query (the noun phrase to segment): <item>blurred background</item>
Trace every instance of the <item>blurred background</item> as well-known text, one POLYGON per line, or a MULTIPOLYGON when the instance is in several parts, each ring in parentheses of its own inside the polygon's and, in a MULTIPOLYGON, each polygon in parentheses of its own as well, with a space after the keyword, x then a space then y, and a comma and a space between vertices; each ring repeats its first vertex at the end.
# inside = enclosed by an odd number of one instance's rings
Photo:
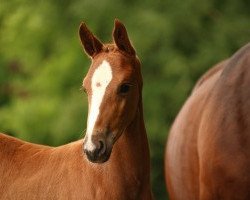
POLYGON ((164 148, 170 126, 198 78, 213 65, 229 56, 250 40, 250 0, 205 0, 201 1, 191 0, 105 0, 101 1, 93 0, 6 0, 0 2, 0 131, 31 142, 56 146, 61 145, 82 138, 86 127, 87 107, 86 95, 80 90, 82 80, 91 62, 83 52, 78 36, 78 28, 81 21, 86 22, 90 29, 104 42, 110 42, 114 18, 119 18, 126 26, 130 37, 142 62, 142 69, 144 80, 144 87, 143 96, 144 100, 145 120, 150 145, 152 166, 152 187, 156 199, 167 199, 167 193, 165 189, 163 165, 164 148))

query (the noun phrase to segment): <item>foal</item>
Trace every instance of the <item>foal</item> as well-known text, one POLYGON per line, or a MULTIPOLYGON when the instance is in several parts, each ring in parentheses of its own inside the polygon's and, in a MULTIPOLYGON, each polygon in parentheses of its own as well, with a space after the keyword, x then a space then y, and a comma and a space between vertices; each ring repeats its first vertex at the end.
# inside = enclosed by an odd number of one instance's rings
POLYGON ((140 63, 130 42, 124 25, 116 19, 113 34, 114 44, 102 44, 88 29, 84 23, 81 24, 79 32, 80 38, 86 53, 90 56, 92 63, 83 83, 83 87, 88 96, 89 108, 87 127, 87 131, 84 141, 80 140, 60 147, 50 147, 28 143, 0 133, 0 199, 61 199, 84 199, 89 200, 98 199, 103 200, 114 199, 125 200, 132 199, 136 200, 140 199, 147 200, 152 198, 150 183, 150 163, 148 143, 143 119, 142 98, 142 79, 140 67, 140 63))

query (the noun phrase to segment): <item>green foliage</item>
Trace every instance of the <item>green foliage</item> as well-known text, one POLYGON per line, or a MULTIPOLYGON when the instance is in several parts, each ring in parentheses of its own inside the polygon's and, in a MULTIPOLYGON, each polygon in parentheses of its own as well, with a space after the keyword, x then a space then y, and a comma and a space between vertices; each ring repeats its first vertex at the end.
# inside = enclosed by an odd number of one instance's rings
POLYGON ((249 23, 250 19, 249 2, 245 0, 197 1, 193 0, 179 1, 121 0, 106 0, 102 1, 92 0, 65 0, 61 1, 57 0, 32 1, 28 0, 10 0, 1 2, 0 7, 0 130, 29 141, 51 145, 60 145, 83 137, 83 133, 86 126, 87 106, 87 100, 80 90, 82 79, 88 68, 90 62, 83 53, 78 38, 78 26, 83 19, 100 39, 107 42, 111 41, 111 33, 114 18, 119 18, 124 22, 140 58, 142 62, 144 81, 144 98, 145 120, 151 148, 152 168, 152 184, 156 199, 166 199, 163 169, 163 159, 165 142, 169 128, 198 77, 214 64, 228 57, 240 47, 249 41, 250 34, 249 23))

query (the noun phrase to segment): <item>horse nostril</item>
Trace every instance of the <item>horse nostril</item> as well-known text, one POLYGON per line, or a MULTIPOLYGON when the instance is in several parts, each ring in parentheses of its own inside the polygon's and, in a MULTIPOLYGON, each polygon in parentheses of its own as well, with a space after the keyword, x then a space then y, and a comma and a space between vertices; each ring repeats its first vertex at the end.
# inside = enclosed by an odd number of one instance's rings
POLYGON ((106 146, 103 140, 101 140, 99 141, 99 145, 98 154, 100 155, 104 154, 106 150, 106 146))
POLYGON ((99 141, 100 146, 99 149, 101 150, 104 146, 103 141, 99 141))

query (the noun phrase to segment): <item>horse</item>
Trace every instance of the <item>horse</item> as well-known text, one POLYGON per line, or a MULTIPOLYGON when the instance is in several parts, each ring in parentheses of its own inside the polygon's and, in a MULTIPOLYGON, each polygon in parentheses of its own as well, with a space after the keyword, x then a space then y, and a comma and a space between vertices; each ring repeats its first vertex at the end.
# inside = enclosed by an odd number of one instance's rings
POLYGON ((0 134, 0 199, 10 199, 15 200, 27 199, 31 200, 46 199, 68 199, 101 200, 105 199, 134 200, 142 199, 149 200, 153 199, 150 182, 150 164, 149 147, 143 117, 142 92, 142 85, 141 64, 130 41, 124 24, 118 20, 115 20, 113 32, 113 44, 103 44, 87 27, 85 23, 81 23, 79 30, 80 41, 86 53, 91 59, 91 65, 83 82, 82 86, 87 95, 88 101, 88 109, 87 130, 84 138, 68 144, 57 147, 50 147, 26 142, 4 134, 0 134))
POLYGON ((250 199, 250 99, 250 43, 237 51, 234 55, 218 64, 203 75, 197 83, 192 92, 179 113, 172 126, 165 150, 165 178, 170 199, 175 200, 194 200, 198 199, 203 200, 231 199, 246 200, 250 199))

